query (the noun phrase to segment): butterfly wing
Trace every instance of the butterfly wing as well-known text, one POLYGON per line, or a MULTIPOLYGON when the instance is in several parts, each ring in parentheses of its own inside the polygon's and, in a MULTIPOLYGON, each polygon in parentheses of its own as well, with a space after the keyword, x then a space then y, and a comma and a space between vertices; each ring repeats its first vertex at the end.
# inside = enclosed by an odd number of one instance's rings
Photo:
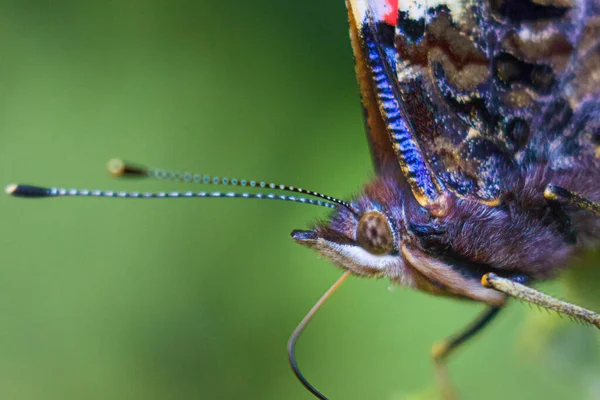
MULTIPOLYGON (((596 134, 599 117, 600 58, 598 48, 600 29, 600 0, 572 0, 436 1, 354 0, 348 5, 354 12, 355 28, 360 39, 363 58, 369 60, 371 36, 383 55, 381 64, 368 63, 373 79, 373 86, 384 123, 395 112, 401 116, 410 138, 421 157, 423 167, 431 171, 432 179, 416 179, 417 186, 425 185, 420 191, 412 188, 418 199, 431 183, 440 190, 448 190, 460 196, 496 205, 513 181, 509 177, 529 162, 544 160, 555 169, 570 168, 583 158, 594 160, 600 135, 596 134), (387 96, 378 85, 378 73, 382 68, 392 84, 397 109, 386 109, 387 96)), ((384 135, 371 129, 370 136, 373 149, 381 148, 384 135)), ((393 150, 406 142, 391 132, 389 121, 386 125, 393 150)), ((401 150, 395 152, 401 167, 415 160, 401 150)))
MULTIPOLYGON (((416 199, 423 205, 428 205, 435 201, 441 194, 439 182, 433 174, 415 137, 414 130, 410 129, 402 112, 401 103, 402 99, 396 84, 396 51, 393 44, 394 25, 380 23, 386 10, 391 10, 387 2, 373 5, 361 0, 347 0, 350 22, 352 43, 355 55, 357 77, 361 88, 362 102, 365 113, 365 122, 377 172, 388 172, 390 168, 399 166, 402 173, 408 182, 416 199)), ((395 15, 395 7, 390 11, 395 15)))

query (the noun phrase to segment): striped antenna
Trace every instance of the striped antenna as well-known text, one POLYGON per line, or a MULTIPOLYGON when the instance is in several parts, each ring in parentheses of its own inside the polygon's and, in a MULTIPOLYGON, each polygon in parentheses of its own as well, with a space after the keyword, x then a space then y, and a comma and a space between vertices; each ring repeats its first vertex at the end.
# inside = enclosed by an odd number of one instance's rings
POLYGON ((97 190, 55 188, 57 187, 47 188, 36 186, 11 184, 6 187, 6 193, 15 197, 34 198, 59 197, 81 197, 114 198, 157 199, 164 198, 238 198, 265 199, 289 201, 320 206, 334 209, 338 206, 333 203, 319 200, 309 199, 303 197, 291 196, 269 193, 264 194, 258 193, 214 192, 204 192, 206 191, 195 192, 190 191, 150 192, 103 191, 97 190))
POLYGON ((216 176, 187 172, 180 172, 170 171, 159 168, 151 168, 139 164, 129 163, 119 159, 112 159, 107 163, 107 167, 110 173, 116 177, 127 177, 150 178, 158 180, 164 180, 191 183, 204 184, 210 184, 232 186, 260 188, 264 188, 286 192, 293 192, 315 197, 340 205, 350 210, 352 213, 357 214, 357 211, 348 203, 342 200, 320 193, 304 189, 291 186, 252 180, 220 177, 216 176))

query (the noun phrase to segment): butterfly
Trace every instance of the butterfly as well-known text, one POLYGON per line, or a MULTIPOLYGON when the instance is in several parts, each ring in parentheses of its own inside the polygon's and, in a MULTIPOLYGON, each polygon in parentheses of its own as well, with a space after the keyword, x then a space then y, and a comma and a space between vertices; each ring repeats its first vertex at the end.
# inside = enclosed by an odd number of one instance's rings
POLYGON ((553 278, 584 250, 597 247, 600 236, 600 188, 596 180, 600 171, 600 73, 600 2, 596 0, 578 1, 534 0, 445 1, 347 0, 352 50, 376 177, 349 201, 293 186, 240 179, 230 179, 190 173, 176 173, 115 160, 108 167, 116 176, 141 176, 202 184, 232 185, 260 190, 244 192, 194 191, 149 193, 78 190, 9 184, 6 192, 21 197, 49 197, 70 196, 127 198, 246 198, 284 200, 333 208, 330 219, 307 230, 294 230, 291 237, 299 244, 313 249, 345 272, 310 311, 293 334, 287 347, 294 372, 309 391, 321 399, 327 398, 304 378, 294 358, 295 342, 317 309, 349 275, 378 277, 431 294, 481 302, 487 307, 482 314, 462 331, 433 346, 433 356, 444 397, 455 397, 444 367, 449 354, 489 324, 511 298, 520 299, 600 327, 600 314, 554 298, 531 288, 537 282, 553 278))

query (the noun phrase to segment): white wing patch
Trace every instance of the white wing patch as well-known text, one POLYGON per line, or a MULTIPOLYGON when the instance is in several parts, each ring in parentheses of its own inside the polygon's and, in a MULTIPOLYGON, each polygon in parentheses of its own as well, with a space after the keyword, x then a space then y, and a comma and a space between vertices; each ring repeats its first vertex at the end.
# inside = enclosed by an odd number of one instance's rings
POLYGON ((375 21, 379 21, 383 20, 385 15, 392 13, 393 11, 397 12, 397 10, 392 10, 388 0, 347 0, 348 7, 351 9, 354 14, 354 18, 359 25, 364 22, 367 14, 369 11, 375 21))
POLYGON ((427 9, 436 7, 440 5, 444 5, 447 6, 451 13, 453 20, 457 21, 460 20, 465 10, 465 7, 462 0, 399 0, 398 6, 399 10, 407 13, 409 18, 413 20, 425 19, 427 9))

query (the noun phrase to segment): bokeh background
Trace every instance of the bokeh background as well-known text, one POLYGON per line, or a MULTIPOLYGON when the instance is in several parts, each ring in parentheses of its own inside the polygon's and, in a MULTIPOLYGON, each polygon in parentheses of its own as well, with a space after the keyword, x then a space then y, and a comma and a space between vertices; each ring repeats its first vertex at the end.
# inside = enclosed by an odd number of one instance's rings
MULTIPOLYGON (((173 183, 111 180, 103 167, 109 158, 118 157, 162 167, 285 183, 344 197, 354 193, 372 174, 355 83, 344 1, 143 1, 1 1, 0 11, 0 183, 33 183, 50 186, 141 190, 189 189, 173 183)), ((280 202, 211 199, 139 201, 86 199, 19 200, 0 195, 0 399, 311 399, 287 367, 286 340, 301 318, 341 272, 291 240, 288 233, 327 216, 327 209, 280 202)), ((298 344, 298 360, 310 381, 333 399, 429 399, 434 392, 433 370, 429 358, 431 343, 462 327, 483 308, 479 305, 436 298, 400 288, 388 290, 389 282, 351 278, 320 311, 298 344)), ((593 330, 512 303, 488 331, 459 352, 449 364, 452 376, 466 399, 598 399, 598 338, 593 330)), ((588 277, 565 277, 571 290, 567 293, 561 283, 542 286, 554 295, 568 293, 594 305, 594 258, 588 258, 588 277)))

